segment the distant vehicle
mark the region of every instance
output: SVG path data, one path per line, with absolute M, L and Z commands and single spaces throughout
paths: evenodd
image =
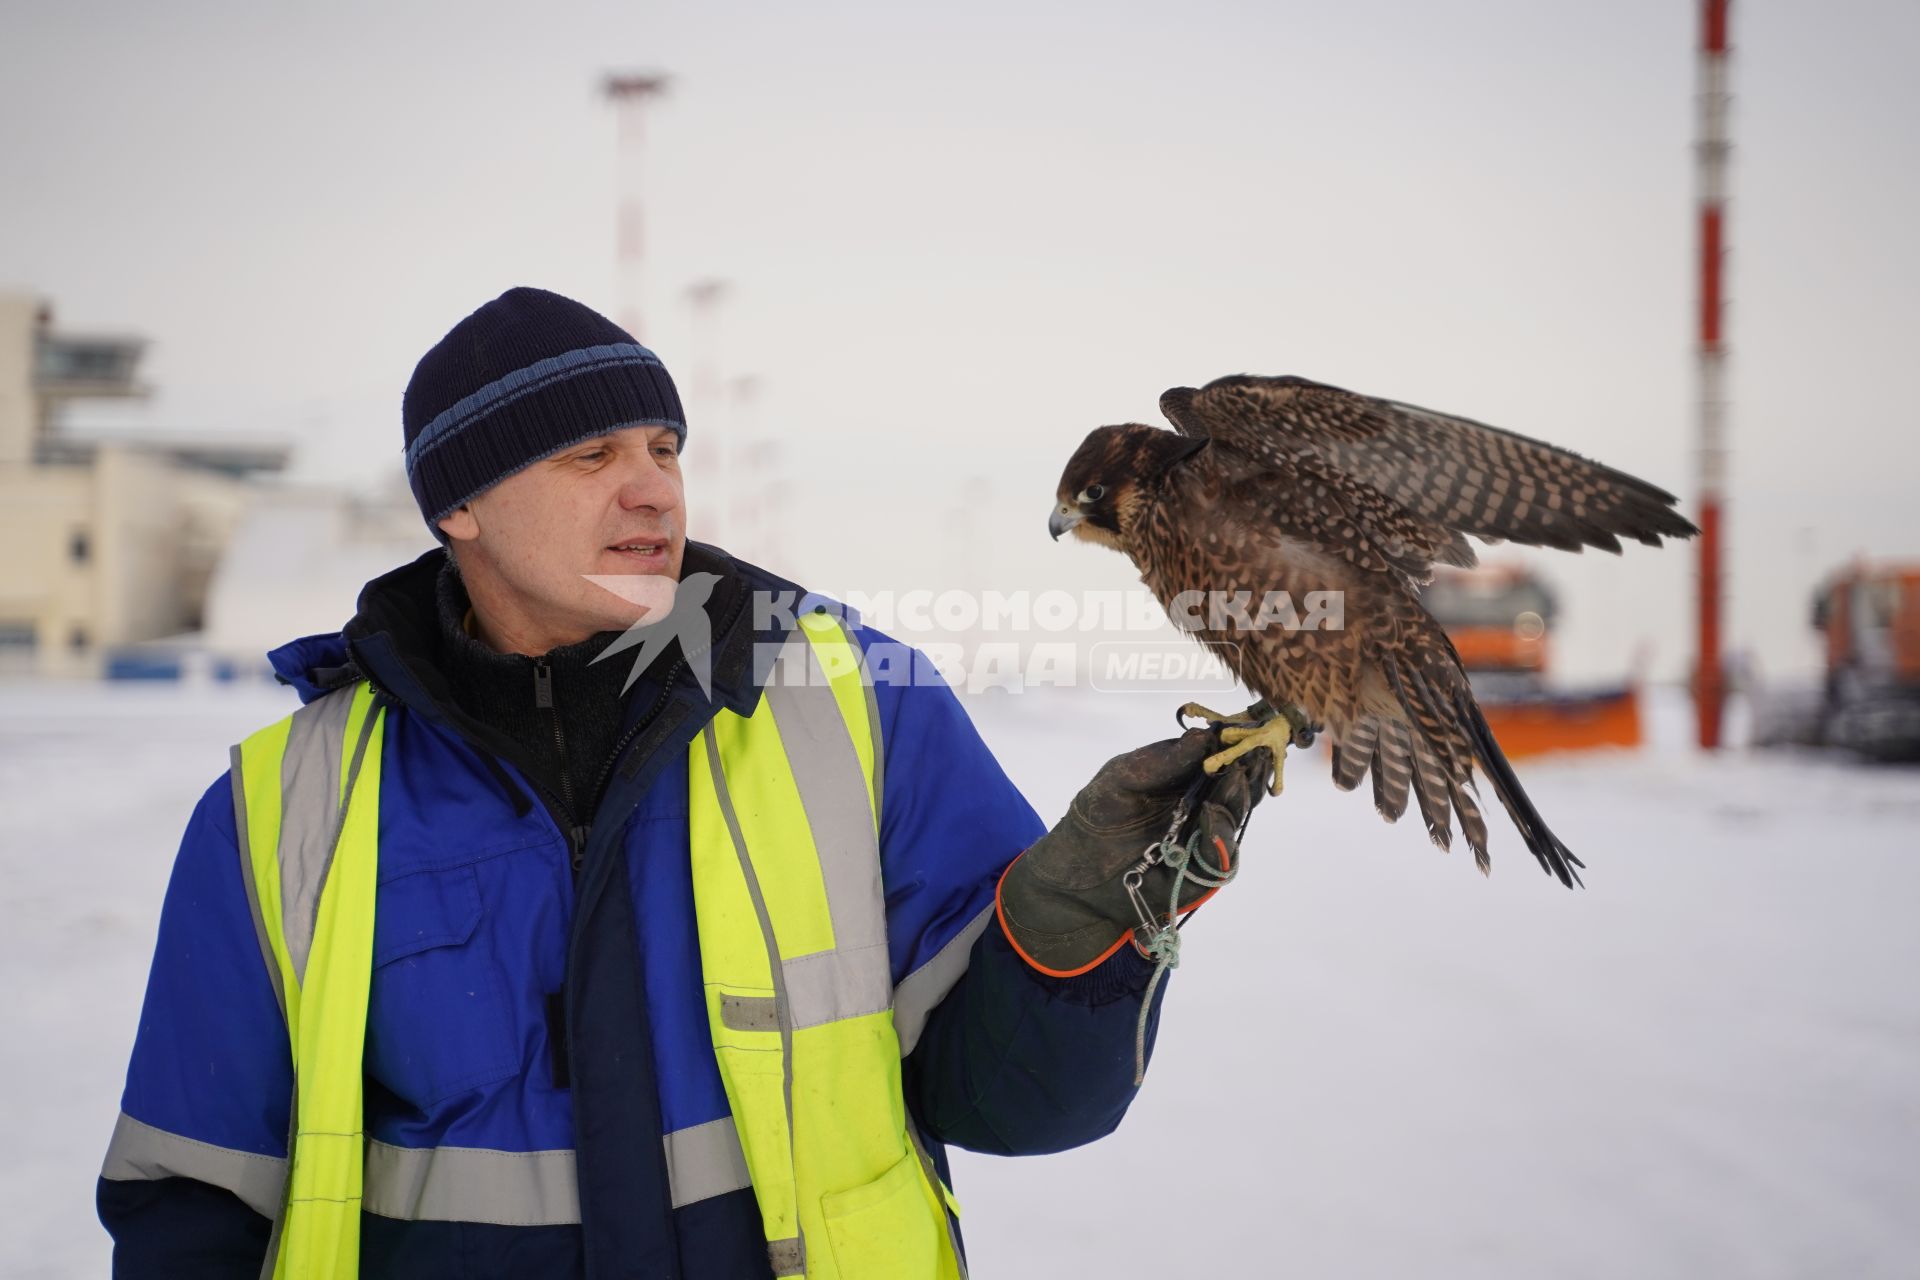
M 1421 595 L 1423 605 L 1442 624 L 1460 656 L 1495 737 L 1509 757 L 1611 746 L 1637 747 L 1641 741 L 1638 691 L 1634 681 L 1583 690 L 1556 689 L 1549 682 L 1550 638 L 1558 603 L 1545 582 L 1525 566 L 1509 565 L 1463 570 L 1441 567 Z
M 1816 591 L 1811 623 L 1826 639 L 1826 666 L 1823 701 L 1818 710 L 1814 739 L 1879 759 L 1920 760 L 1920 564 L 1869 565 L 1857 562 L 1835 573 Z

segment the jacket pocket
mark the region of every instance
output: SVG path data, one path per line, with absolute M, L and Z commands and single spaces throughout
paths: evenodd
M 366 1054 L 367 1072 L 402 1100 L 423 1109 L 450 1096 L 509 1077 L 519 1069 L 519 1054 L 501 978 L 483 922 L 484 912 L 477 870 L 470 865 L 414 872 L 381 883 L 377 895 Z
M 900 1159 L 871 1183 L 821 1197 L 821 1206 L 837 1271 L 842 1280 L 921 1280 L 941 1275 L 943 1222 L 936 1220 L 915 1153 L 909 1148 Z

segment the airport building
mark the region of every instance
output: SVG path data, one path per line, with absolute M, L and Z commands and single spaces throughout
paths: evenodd
M 0 672 L 82 676 L 107 673 L 122 654 L 138 655 L 143 644 L 202 631 L 211 581 L 229 540 L 250 506 L 256 477 L 281 471 L 289 458 L 286 444 L 194 438 L 152 431 L 78 432 L 66 428 L 69 407 L 91 400 L 145 398 L 150 392 L 138 377 L 145 339 L 121 334 L 64 332 L 55 326 L 51 304 L 31 294 L 0 292 L 0 548 Z

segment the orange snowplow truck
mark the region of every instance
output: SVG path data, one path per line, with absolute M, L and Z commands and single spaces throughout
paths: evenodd
M 1812 621 L 1826 640 L 1826 677 L 1819 738 L 1827 742 L 1885 759 L 1920 759 L 1920 564 L 1868 565 L 1857 563 L 1831 577 L 1815 594 Z
M 1521 567 L 1486 567 L 1468 571 L 1441 569 L 1422 594 L 1424 606 L 1442 624 L 1469 673 L 1521 673 L 1539 678 L 1547 671 L 1547 632 L 1555 613 L 1555 600 L 1544 584 Z
M 1471 570 L 1437 568 L 1433 582 L 1422 590 L 1422 603 L 1442 625 L 1461 658 L 1493 734 L 1509 758 L 1549 752 L 1638 745 L 1641 739 L 1637 692 L 1632 682 L 1578 690 L 1555 689 L 1547 684 L 1549 636 L 1557 610 L 1554 596 L 1543 581 L 1524 566 L 1484 566 Z

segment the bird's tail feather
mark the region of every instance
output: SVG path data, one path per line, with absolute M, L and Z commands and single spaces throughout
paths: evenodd
M 1470 693 L 1462 689 L 1455 698 L 1456 709 L 1473 747 L 1474 755 L 1492 783 L 1496 794 L 1528 847 L 1546 872 L 1557 877 L 1569 888 L 1582 883 L 1576 869 L 1585 866 L 1549 828 L 1528 796 Z
M 1341 735 L 1333 756 L 1333 774 L 1335 785 L 1342 790 L 1349 791 L 1355 789 L 1366 775 L 1375 752 L 1380 722 L 1373 716 L 1361 716 Z
M 1388 719 L 1381 722 L 1378 747 L 1372 761 L 1373 789 L 1376 811 L 1389 823 L 1397 821 L 1406 811 L 1414 768 L 1410 732 L 1403 722 Z
M 1430 839 L 1436 846 L 1445 851 L 1451 848 L 1450 803 L 1451 788 L 1438 758 L 1423 735 L 1416 732 L 1412 737 L 1414 768 L 1412 790 Z
M 1454 808 L 1459 815 L 1462 831 L 1475 858 L 1476 864 L 1483 875 L 1490 874 L 1490 857 L 1487 850 L 1488 833 L 1484 818 L 1479 808 L 1471 780 L 1454 783 L 1451 792 Z

